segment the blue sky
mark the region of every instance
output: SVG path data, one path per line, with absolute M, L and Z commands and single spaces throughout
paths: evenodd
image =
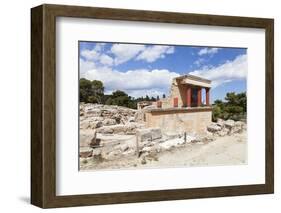
M 188 46 L 161 45 L 139 44 L 110 43 L 94 42 L 79 42 L 80 64 L 80 78 L 84 77 L 90 80 L 100 80 L 104 83 L 105 89 L 105 93 L 110 93 L 118 89 L 125 91 L 130 95 L 134 97 L 138 97 L 147 95 L 156 97 L 158 94 L 161 98 L 163 94 L 169 95 L 169 91 L 172 78 L 186 74 L 191 74 L 212 80 L 211 98 L 212 102 L 217 99 L 224 99 L 226 92 L 241 92 L 246 91 L 247 61 L 247 48 L 241 48 L 202 47 Z

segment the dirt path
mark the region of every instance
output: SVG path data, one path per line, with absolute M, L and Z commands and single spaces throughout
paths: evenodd
M 206 144 L 202 143 L 189 143 L 179 147 L 169 150 L 155 154 L 144 157 L 137 158 L 136 156 L 132 156 L 112 161 L 94 162 L 88 162 L 85 164 L 81 163 L 81 170 L 96 170 L 103 169 L 107 170 L 118 169 L 147 168 L 171 167 L 200 166 L 234 165 L 245 164 L 247 163 L 247 133 L 246 131 L 242 133 L 229 136 L 220 137 L 213 141 Z

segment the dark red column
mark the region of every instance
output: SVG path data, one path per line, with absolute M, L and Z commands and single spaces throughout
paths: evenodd
M 173 99 L 174 103 L 173 102 L 174 107 L 178 107 L 178 97 L 176 97 Z
M 191 107 L 191 93 L 192 95 L 191 91 L 191 87 L 188 86 L 187 89 L 186 95 L 186 99 L 187 107 Z
M 202 93 L 201 92 L 202 88 L 198 88 L 197 91 L 197 106 L 200 107 L 201 105 L 202 96 L 201 95 Z
M 209 106 L 210 104 L 210 88 L 206 88 L 206 105 Z

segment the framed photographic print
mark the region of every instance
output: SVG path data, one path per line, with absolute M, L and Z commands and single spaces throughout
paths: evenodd
M 273 193 L 274 187 L 274 26 L 273 19 L 208 15 L 102 8 L 56 5 L 42 5 L 31 9 L 31 104 L 32 108 L 31 127 L 31 203 L 42 208 L 170 200 Z

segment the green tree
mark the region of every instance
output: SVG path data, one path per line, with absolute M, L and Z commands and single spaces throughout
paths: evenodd
M 242 92 L 242 93 L 237 94 L 239 101 L 239 106 L 243 108 L 243 112 L 247 112 L 247 99 L 246 92 Z
M 227 101 L 223 102 L 222 100 L 217 100 L 214 102 L 213 113 L 213 121 L 217 120 L 217 118 L 227 119 L 231 119 L 236 120 L 245 119 L 247 108 L 247 97 L 245 92 L 240 93 L 236 94 L 235 92 L 229 92 L 231 93 L 227 93 L 225 99 Z
M 112 97 L 115 98 L 126 96 L 128 96 L 125 92 L 120 90 L 116 90 L 116 91 L 112 93 Z
M 137 107 L 136 100 L 133 100 L 131 96 L 127 96 L 129 95 L 123 91 L 119 90 L 118 90 L 114 92 L 113 92 L 111 96 L 111 101 L 110 101 L 111 103 L 110 104 L 113 105 L 123 106 L 131 108 L 135 108 Z M 109 104 L 109 103 L 110 102 L 106 102 L 106 104 Z
M 156 101 L 157 99 L 156 98 L 152 96 L 150 99 L 150 101 Z
M 221 108 L 219 106 L 215 105 L 212 109 L 212 119 L 213 121 L 217 121 L 218 118 L 221 118 L 222 114 Z
M 239 105 L 239 96 L 234 93 L 236 92 L 230 92 L 232 93 L 227 93 L 225 99 L 226 100 L 228 105 L 235 105 L 235 106 Z
M 217 99 L 217 100 L 214 101 L 215 106 L 218 106 L 221 110 L 222 112 L 224 110 L 225 104 L 222 100 Z
M 79 98 L 81 102 L 98 103 L 102 103 L 102 99 L 104 95 L 104 87 L 102 82 L 97 80 L 95 80 L 91 81 L 84 78 L 81 78 L 79 82 Z
M 112 105 L 113 102 L 111 96 L 110 98 L 109 96 L 105 102 L 106 105 Z

